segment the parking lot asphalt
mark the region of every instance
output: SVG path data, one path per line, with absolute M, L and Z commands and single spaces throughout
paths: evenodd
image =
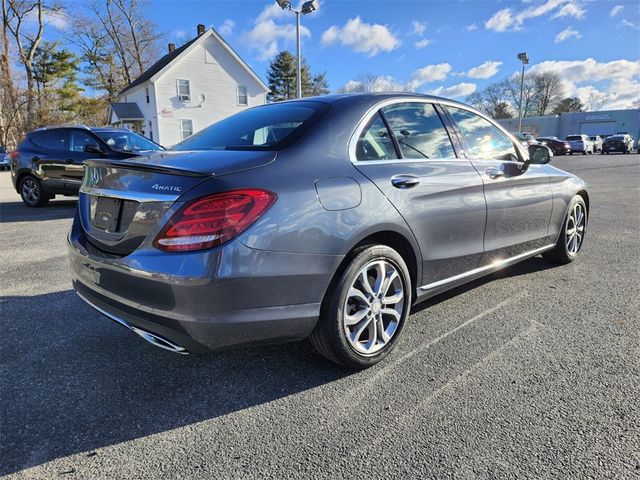
M 76 202 L 58 199 L 44 209 L 27 209 L 11 189 L 9 173 L 0 171 L 0 474 L 13 478 L 452 478 L 640 478 L 640 155 L 554 157 L 553 163 L 584 178 L 590 186 L 591 208 L 588 233 L 579 260 L 560 268 L 537 257 L 415 307 L 393 354 L 381 365 L 353 374 L 322 360 L 305 342 L 183 357 L 155 348 L 86 306 L 72 291 L 65 244 Z

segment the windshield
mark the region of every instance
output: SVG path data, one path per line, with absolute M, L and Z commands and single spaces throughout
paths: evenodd
M 307 101 L 276 103 L 245 110 L 212 125 L 174 146 L 171 150 L 277 150 L 289 144 L 297 139 L 329 109 L 329 105 L 324 103 Z
M 112 131 L 94 131 L 94 133 L 104 141 L 112 150 L 130 152 L 151 151 L 164 150 L 164 148 L 157 144 L 149 140 L 143 136 L 133 132 L 116 130 Z
M 619 140 L 623 140 L 624 138 L 624 136 L 620 135 L 614 135 L 607 138 L 609 140 L 614 140 L 618 141 Z

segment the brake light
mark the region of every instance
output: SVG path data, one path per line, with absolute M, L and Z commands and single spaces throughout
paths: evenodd
M 245 230 L 273 205 L 277 198 L 275 193 L 259 189 L 243 189 L 220 193 L 198 199 L 188 203 L 175 213 L 153 242 L 154 246 L 160 250 L 173 252 L 202 250 L 220 245 L 229 241 Z
M 14 151 L 9 154 L 11 159 L 12 160 L 14 161 L 18 159 L 19 157 L 19 153 L 18 151 Z

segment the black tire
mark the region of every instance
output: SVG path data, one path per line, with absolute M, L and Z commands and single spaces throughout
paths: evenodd
M 567 264 L 574 261 L 583 246 L 588 224 L 588 213 L 584 199 L 580 195 L 576 195 L 572 200 L 563 221 L 562 228 L 557 243 L 553 249 L 543 253 L 543 257 L 550 261 L 561 264 Z M 570 223 L 569 218 L 575 208 L 576 204 L 580 205 L 584 214 L 584 226 L 581 239 L 577 251 L 573 252 L 570 252 L 567 246 L 567 229 Z
M 411 305 L 412 287 L 409 272 L 403 258 L 393 249 L 384 245 L 368 245 L 356 249 L 343 269 L 330 284 L 322 305 L 319 320 L 309 339 L 314 348 L 319 354 L 336 363 L 354 369 L 361 369 L 369 367 L 383 360 L 394 347 L 409 314 Z M 396 305 L 402 304 L 402 311 L 396 327 L 390 339 L 375 353 L 368 355 L 356 351 L 349 341 L 345 332 L 344 321 L 345 309 L 350 298 L 348 294 L 360 272 L 369 264 L 379 260 L 383 260 L 392 266 L 398 274 L 404 294 L 402 300 L 398 301 Z
M 48 204 L 50 197 L 44 190 L 40 181 L 31 175 L 25 175 L 20 182 L 20 195 L 24 204 L 30 207 L 42 207 Z

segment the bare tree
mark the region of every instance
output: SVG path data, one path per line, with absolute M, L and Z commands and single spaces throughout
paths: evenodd
M 545 72 L 537 74 L 532 74 L 533 83 L 536 91 L 536 103 L 534 109 L 534 113 L 541 116 L 550 114 L 558 103 L 565 97 L 565 91 L 561 77 L 556 72 Z
M 536 110 L 539 95 L 534 74 L 526 74 L 522 86 L 522 117 L 532 116 Z M 516 113 L 520 111 L 521 83 L 521 76 L 516 74 L 502 82 L 505 94 Z
M 604 95 L 600 94 L 596 92 L 591 92 L 586 101 L 586 109 L 589 111 L 598 111 L 602 110 L 606 102 Z
M 339 93 L 350 93 L 373 92 L 382 92 L 386 91 L 391 92 L 405 92 L 410 90 L 409 86 L 399 82 L 394 78 L 390 76 L 382 76 L 369 73 L 358 75 L 358 79 L 350 81 L 338 90 Z
M 509 118 L 513 118 L 512 108 L 509 102 L 509 98 L 505 88 L 504 82 L 492 84 L 480 91 L 474 93 L 467 98 L 467 102 L 496 119 Z

